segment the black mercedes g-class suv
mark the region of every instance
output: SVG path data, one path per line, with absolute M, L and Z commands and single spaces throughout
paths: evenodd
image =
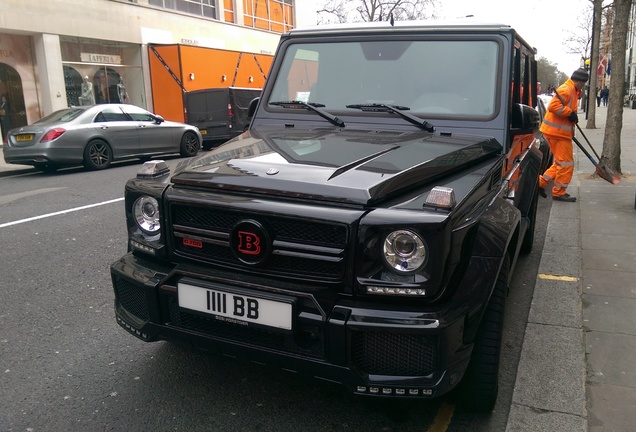
M 117 323 L 144 341 L 177 340 L 218 352 L 342 383 L 355 394 L 397 398 L 435 398 L 462 384 L 468 406 L 487 411 L 495 405 L 504 308 L 510 278 L 519 253 L 528 253 L 532 248 L 542 154 L 537 137 L 535 50 L 506 25 L 382 23 L 294 30 L 282 36 L 270 74 L 260 99 L 253 102 L 250 130 L 204 155 L 181 162 L 171 173 L 164 161 L 147 162 L 136 178 L 126 183 L 125 196 L 129 252 L 111 266 Z

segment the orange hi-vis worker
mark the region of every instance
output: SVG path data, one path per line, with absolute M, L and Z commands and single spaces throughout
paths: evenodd
M 577 69 L 566 82 L 556 89 L 556 93 L 548 105 L 540 130 L 547 140 L 555 161 L 539 178 L 539 191 L 542 197 L 548 197 L 544 189 L 551 183 L 553 200 L 568 202 L 575 202 L 576 198 L 565 192 L 572 178 L 574 167 L 573 147 L 572 140 L 578 118 L 577 111 L 582 89 L 588 79 L 589 75 L 585 69 Z

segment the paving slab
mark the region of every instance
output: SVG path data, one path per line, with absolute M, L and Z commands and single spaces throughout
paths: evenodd
M 632 271 L 598 270 L 588 269 L 583 273 L 582 285 L 584 294 L 590 294 L 610 296 L 630 298 L 636 298 L 636 268 Z
M 634 407 L 636 407 L 636 389 L 634 388 L 610 385 L 591 385 L 588 386 L 589 411 L 588 426 L 588 432 L 633 432 L 636 428 L 636 416 L 634 412 Z
M 636 335 L 636 299 L 593 295 L 583 295 L 583 325 L 586 330 L 629 335 Z M 635 418 L 635 431 L 636 429 L 636 416 Z
M 586 333 L 586 348 L 588 364 L 588 383 L 607 384 L 636 388 L 636 369 L 634 366 L 634 359 L 636 359 L 636 336 L 622 334 L 591 331 Z M 633 425 L 636 427 L 636 417 Z
M 585 416 L 585 367 L 583 337 L 581 329 L 540 324 L 528 323 L 525 336 L 512 403 L 530 407 L 536 410 L 552 411 L 580 416 Z M 562 429 L 552 429 L 557 431 Z
M 521 406 L 513 406 L 511 410 L 511 417 L 515 419 L 507 425 L 506 432 L 535 432 L 552 431 L 583 432 L 587 431 L 587 421 L 581 417 L 562 413 L 546 411 L 540 411 L 529 407 Z

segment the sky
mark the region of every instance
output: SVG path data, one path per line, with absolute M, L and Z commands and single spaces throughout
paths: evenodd
M 590 4 L 588 0 L 535 0 L 525 1 L 503 0 L 438 0 L 437 15 L 441 19 L 454 19 L 468 15 L 473 15 L 475 21 L 507 24 L 514 28 L 529 44 L 537 49 L 537 58 L 544 57 L 550 62 L 557 65 L 558 69 L 569 76 L 575 70 L 580 67 L 581 61 L 580 54 L 567 54 L 566 41 L 573 33 L 582 32 L 578 23 L 578 17 L 584 14 Z

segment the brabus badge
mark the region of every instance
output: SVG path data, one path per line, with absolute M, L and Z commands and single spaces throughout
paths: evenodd
M 271 168 L 267 170 L 266 174 L 269 175 L 275 175 L 280 172 L 279 171 L 279 170 L 275 168 Z

